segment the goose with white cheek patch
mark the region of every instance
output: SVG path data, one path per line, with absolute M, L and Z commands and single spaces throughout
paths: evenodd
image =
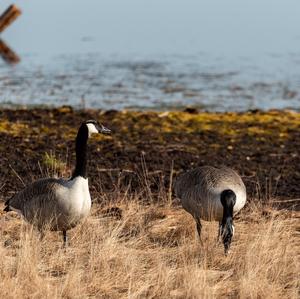
M 208 221 L 219 221 L 219 238 L 221 235 L 224 246 L 226 256 L 228 253 L 234 233 L 233 216 L 243 208 L 246 202 L 246 188 L 240 176 L 232 169 L 225 167 L 217 168 L 209 166 L 204 166 L 192 170 L 180 176 L 175 182 L 174 187 L 176 195 L 181 201 L 183 208 L 194 217 L 196 224 L 198 234 L 201 242 L 201 219 Z
M 71 178 L 67 179 L 46 178 L 38 180 L 29 185 L 24 189 L 16 194 L 10 199 L 6 201 L 4 212 L 15 211 L 19 213 L 30 223 L 37 227 L 39 231 L 43 234 L 45 229 L 63 232 L 63 237 L 64 245 L 67 246 L 67 230 L 73 228 L 89 214 L 91 206 L 91 199 L 89 191 L 87 175 L 87 142 L 89 137 L 93 134 L 100 133 L 109 135 L 111 131 L 94 120 L 89 120 L 82 123 L 78 131 L 76 139 L 76 165 Z

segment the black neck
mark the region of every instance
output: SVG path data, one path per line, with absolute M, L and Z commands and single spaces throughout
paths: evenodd
M 223 213 L 222 224 L 224 224 L 228 221 L 232 221 L 233 215 L 233 205 L 225 205 L 223 208 Z
M 221 195 L 221 202 L 223 206 L 223 214 L 222 223 L 224 224 L 228 221 L 232 221 L 233 215 L 233 208 L 235 204 L 236 200 L 236 197 L 233 191 L 231 190 L 224 190 Z
M 72 175 L 72 179 L 78 176 L 80 176 L 84 178 L 87 178 L 87 147 L 88 133 L 88 129 L 86 125 L 82 124 L 78 131 L 78 133 L 76 139 L 76 165 Z
M 234 231 L 233 224 L 233 208 L 236 202 L 236 196 L 235 194 L 232 190 L 228 189 L 221 192 L 221 201 L 223 208 L 223 215 L 221 223 L 221 233 L 224 246 L 225 254 L 226 256 L 230 247 L 230 246 Z

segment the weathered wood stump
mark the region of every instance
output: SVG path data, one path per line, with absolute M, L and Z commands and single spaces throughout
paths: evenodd
M 10 5 L 7 9 L 0 17 L 0 33 L 4 31 L 20 14 L 21 16 L 21 10 L 15 5 Z
M 19 56 L 10 48 L 7 45 L 1 38 L 0 40 L 0 55 L 7 63 L 14 64 L 18 63 L 20 60 Z
M 21 10 L 15 5 L 10 5 L 6 10 L 0 17 L 0 33 L 4 31 L 21 13 Z M 0 55 L 7 63 L 14 64 L 19 62 L 20 60 L 19 56 L 1 39 L 0 40 Z

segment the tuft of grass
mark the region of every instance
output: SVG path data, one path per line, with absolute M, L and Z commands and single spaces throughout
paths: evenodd
M 123 200 L 115 204 L 122 212 L 122 218 L 111 216 L 103 212 L 112 204 L 94 204 L 90 215 L 85 222 L 69 232 L 70 245 L 66 250 L 62 248 L 62 239 L 60 233 L 48 232 L 41 242 L 36 231 L 13 213 L 1 215 L 0 230 L 0 298 L 7 298 L 192 298 L 298 298 L 300 265 L 299 264 L 299 226 L 296 212 L 280 211 L 252 202 L 235 221 L 236 229 L 231 252 L 226 258 L 223 253 L 223 245 L 216 243 L 217 223 L 203 223 L 203 248 L 197 241 L 193 218 L 180 208 L 168 204 L 162 205 L 152 203 L 145 206 L 136 200 Z
M 56 157 L 54 153 L 51 150 L 50 153 L 46 152 L 45 152 L 43 157 L 42 159 L 42 163 L 46 168 L 46 172 L 47 174 L 51 174 L 55 176 L 63 176 L 68 174 L 68 170 L 67 163 L 63 161 Z M 44 171 L 41 170 L 42 174 Z

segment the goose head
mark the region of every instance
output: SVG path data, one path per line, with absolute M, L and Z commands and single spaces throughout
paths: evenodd
M 219 233 L 222 238 L 223 243 L 224 245 L 225 255 L 227 255 L 228 251 L 229 251 L 233 235 L 234 235 L 233 214 L 233 208 L 236 202 L 236 195 L 232 190 L 228 189 L 229 190 L 224 190 L 221 194 L 221 201 L 223 208 L 223 216 L 222 220 L 220 224 L 220 231 Z
M 111 132 L 111 130 L 105 127 L 101 124 L 95 120 L 88 120 L 83 123 L 85 125 L 86 125 L 88 132 L 88 137 L 89 137 L 93 134 L 110 134 Z

